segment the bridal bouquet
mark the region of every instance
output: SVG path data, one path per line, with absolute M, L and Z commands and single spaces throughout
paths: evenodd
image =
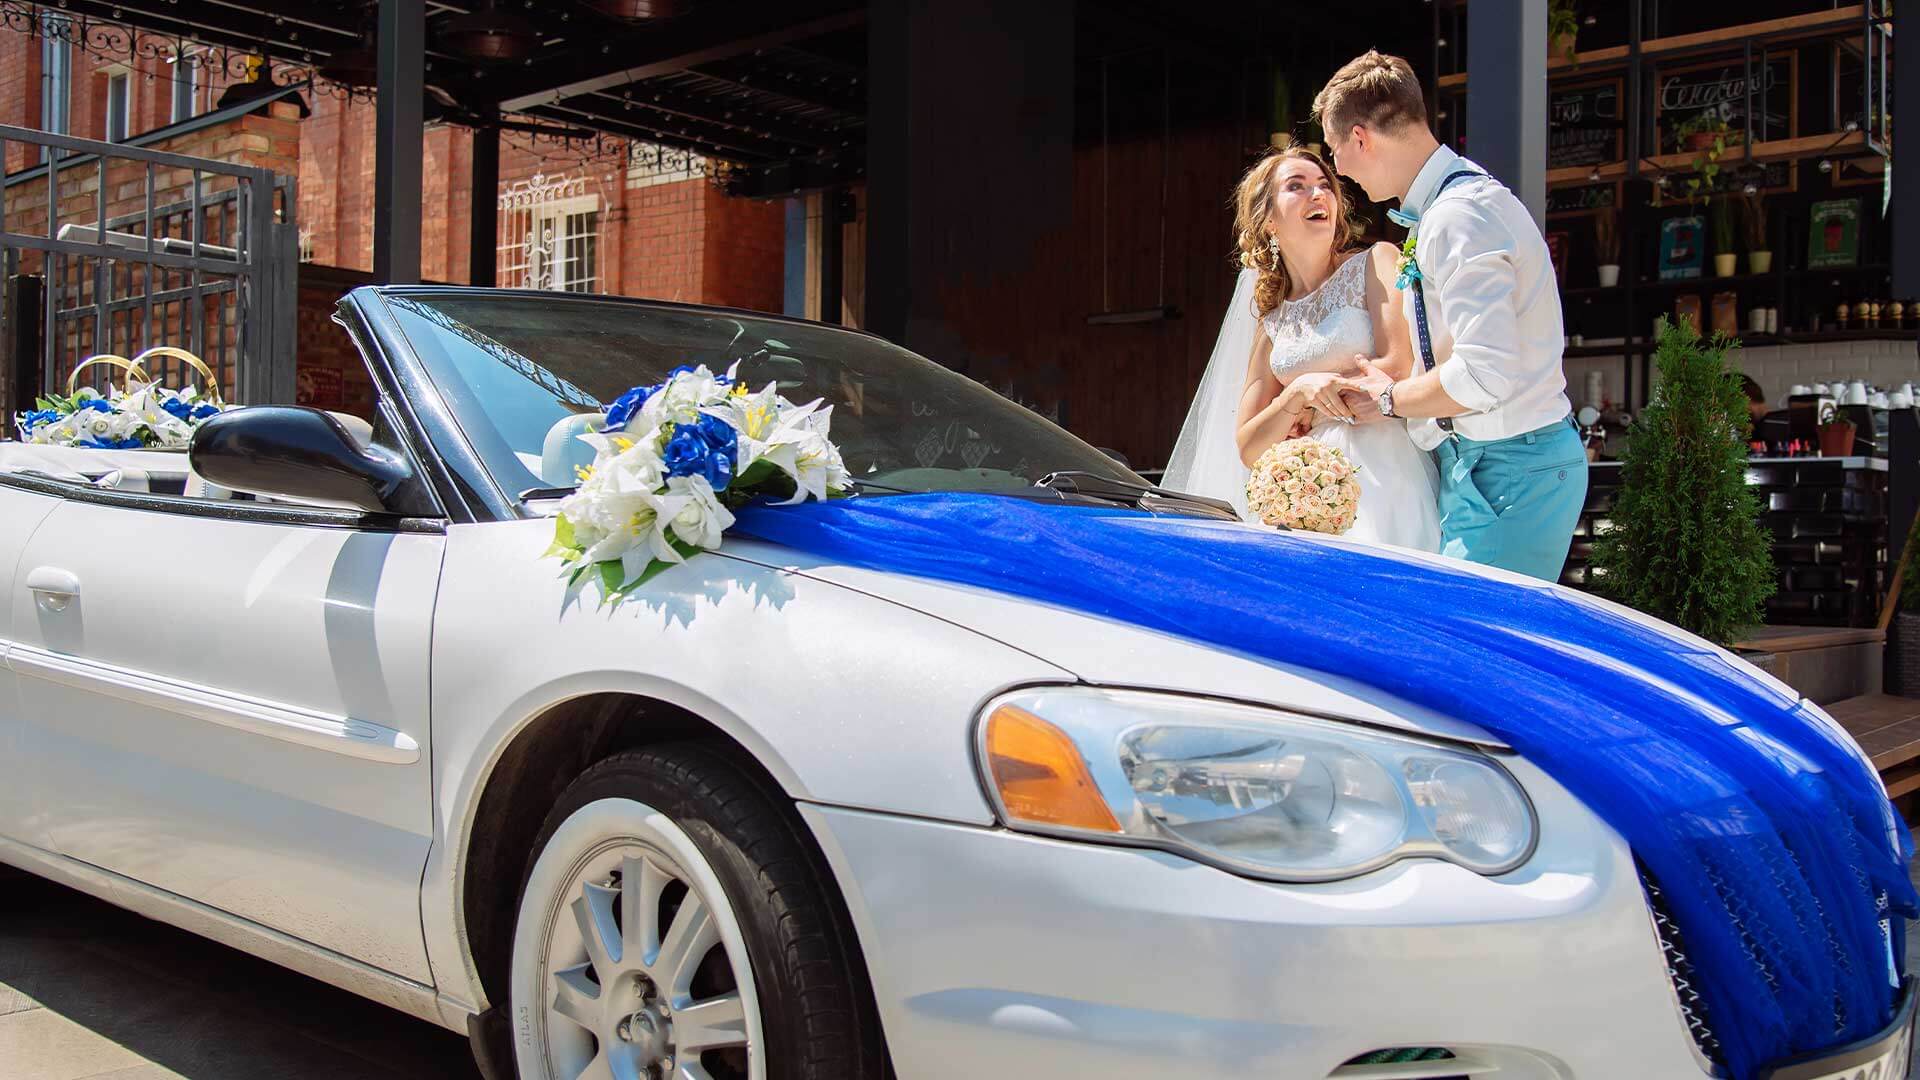
M 571 588 L 595 580 L 607 600 L 617 599 L 668 567 L 702 550 L 715 550 L 734 519 L 730 509 L 764 496 L 790 503 L 842 495 L 849 482 L 839 450 L 828 437 L 832 409 L 818 401 L 796 406 L 777 393 L 774 383 L 755 393 L 736 378 L 737 365 L 721 376 L 703 366 L 677 368 L 661 383 L 629 390 L 607 407 L 603 429 L 579 437 L 596 449 L 592 465 L 581 468 L 578 489 L 561 501 L 549 556 L 563 561 Z
M 1255 462 L 1247 483 L 1248 507 L 1267 525 L 1332 534 L 1344 533 L 1354 524 L 1360 492 L 1355 467 L 1340 449 L 1305 437 L 1282 441 L 1267 449 Z
M 65 396 L 51 395 L 38 398 L 35 409 L 16 416 L 16 426 L 23 441 L 32 444 L 103 449 L 145 449 L 186 450 L 191 444 L 194 431 L 208 418 L 221 412 L 224 406 L 201 396 L 193 386 L 178 390 L 130 379 L 125 388 L 104 396 L 92 388 L 81 388 Z

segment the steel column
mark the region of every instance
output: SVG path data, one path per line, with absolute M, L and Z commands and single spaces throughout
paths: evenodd
M 374 276 L 385 283 L 418 283 L 421 277 L 421 245 L 423 141 L 423 74 L 425 54 L 424 0 L 380 0 L 378 13 L 375 193 L 375 229 Z
M 472 163 L 471 168 L 469 284 L 491 287 L 497 283 L 497 251 L 498 241 L 500 128 L 488 125 L 475 129 L 472 136 Z
M 1544 226 L 1548 121 L 1546 3 L 1542 0 L 1476 0 L 1468 6 L 1468 115 L 1471 120 L 1471 157 L 1507 185 L 1527 207 L 1538 225 Z

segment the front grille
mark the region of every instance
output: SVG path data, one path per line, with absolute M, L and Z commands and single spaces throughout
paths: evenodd
M 1667 905 L 1659 886 L 1643 869 L 1642 877 L 1655 929 L 1664 957 L 1668 976 L 1677 998 L 1681 1015 L 1699 1052 L 1716 1067 L 1724 1067 L 1725 1061 L 1721 1045 L 1712 1028 L 1705 1003 L 1698 990 L 1697 973 L 1685 950 L 1684 938 Z
M 1449 1049 L 1432 1047 L 1396 1047 L 1376 1050 L 1353 1057 L 1330 1074 L 1329 1080 L 1365 1080 L 1390 1077 L 1394 1080 L 1472 1080 L 1472 1075 L 1489 1070 L 1482 1064 L 1469 1064 Z

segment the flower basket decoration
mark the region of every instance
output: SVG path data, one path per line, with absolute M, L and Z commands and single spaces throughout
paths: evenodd
M 841 496 L 852 486 L 839 450 L 828 438 L 832 408 L 818 401 L 796 406 L 777 393 L 774 383 L 755 393 L 736 377 L 737 365 L 719 376 L 704 366 L 676 368 L 662 383 L 630 389 L 605 408 L 601 430 L 577 436 L 596 450 L 592 464 L 581 469 L 579 486 L 560 502 L 553 541 L 545 554 L 562 562 L 570 591 L 595 583 L 606 601 L 615 602 L 666 569 L 702 551 L 717 550 L 737 508 L 760 498 L 790 503 Z
M 195 430 L 209 418 L 231 407 L 223 399 L 213 370 L 192 352 L 169 346 L 155 346 L 130 359 L 112 354 L 99 354 L 83 360 L 69 375 L 65 394 L 38 397 L 34 409 L 14 417 L 21 441 L 31 444 L 113 450 L 148 449 L 183 451 L 190 447 Z M 179 391 L 159 385 L 147 370 L 147 362 L 156 358 L 175 358 L 203 377 L 206 394 L 190 383 Z M 101 365 L 124 372 L 123 388 L 116 390 L 109 384 L 107 395 L 77 384 L 82 372 Z

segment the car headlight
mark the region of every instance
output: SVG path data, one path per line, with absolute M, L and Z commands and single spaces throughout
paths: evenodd
M 988 704 L 976 734 L 986 786 L 1008 826 L 1024 831 L 1167 849 L 1250 876 L 1300 883 L 1350 877 L 1411 856 L 1437 857 L 1488 875 L 1512 870 L 1531 854 L 1537 826 L 1526 794 L 1505 770 L 1484 754 L 1271 709 L 1166 694 L 1073 687 L 1039 687 L 1008 693 Z

